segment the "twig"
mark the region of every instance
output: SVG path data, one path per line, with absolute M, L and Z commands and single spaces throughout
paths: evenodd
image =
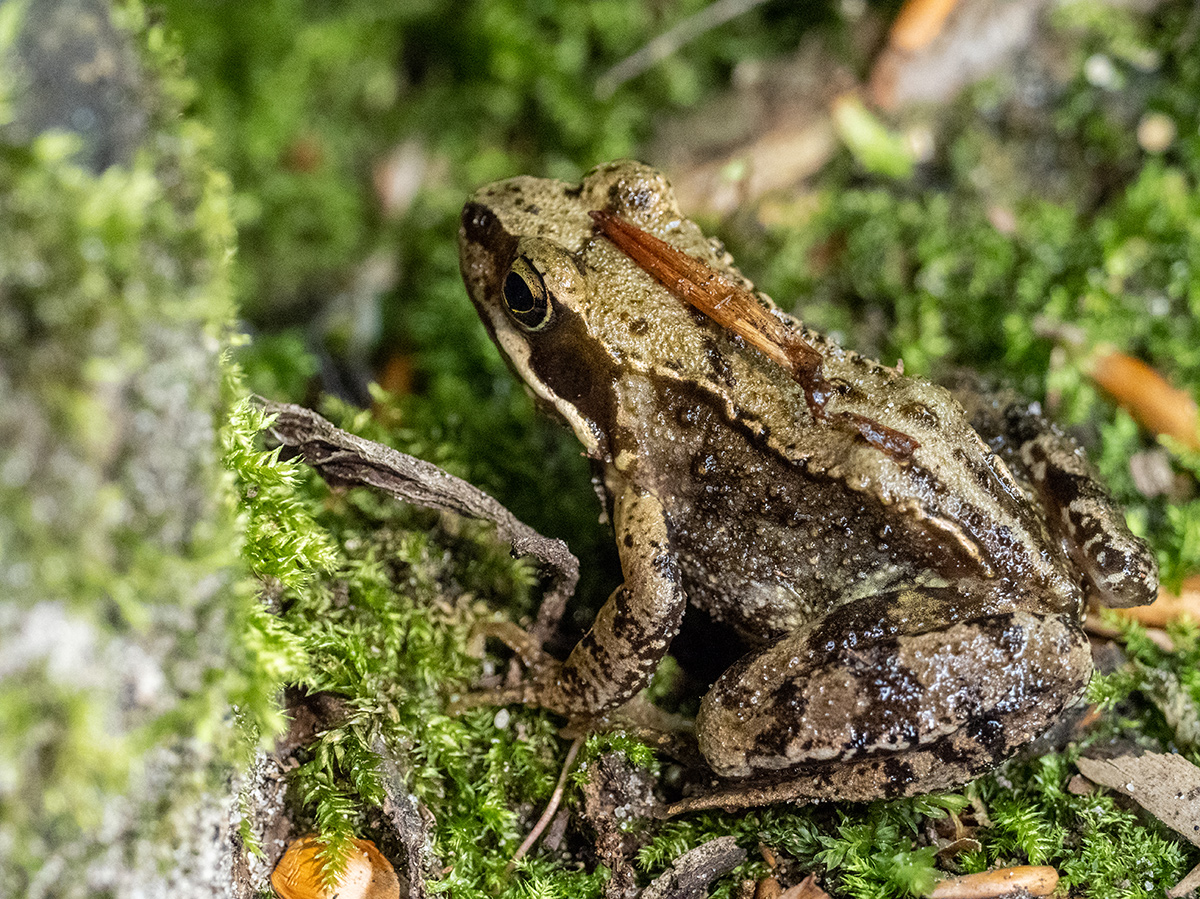
M 586 737 L 580 736 L 574 740 L 569 749 L 557 783 L 546 808 L 539 819 L 516 852 L 506 868 L 506 875 L 511 874 L 520 860 L 533 846 L 554 817 L 565 789 L 566 780 Z
M 1196 865 L 1179 883 L 1166 891 L 1166 896 L 1170 899 L 1180 899 L 1184 896 L 1200 887 L 1200 865 Z
M 316 413 L 300 406 L 259 400 L 263 409 L 276 417 L 267 430 L 282 444 L 297 449 L 309 465 L 317 469 L 327 481 L 337 484 L 370 486 L 410 504 L 490 521 L 495 524 L 499 538 L 511 543 L 514 555 L 530 554 L 541 561 L 551 576 L 533 633 L 540 641 L 549 637 L 578 581 L 579 563 L 563 541 L 541 536 L 485 492 L 429 463 L 340 429 Z
M 596 80 L 595 96 L 601 100 L 608 99 L 623 84 L 648 70 L 706 31 L 713 29 L 763 3 L 766 0 L 719 0 L 681 21 L 611 68 Z
M 1024 892 L 1033 896 L 1047 896 L 1056 889 L 1059 879 L 1058 873 L 1054 868 L 1046 866 L 1017 866 L 957 877 L 948 878 L 939 882 L 930 894 L 931 899 L 989 899 Z
M 710 841 L 685 853 L 674 861 L 669 869 L 654 880 L 642 893 L 642 899 L 690 899 L 694 897 L 708 895 L 708 887 L 717 878 L 728 873 L 746 860 L 747 852 L 738 846 L 733 836 L 723 836 Z

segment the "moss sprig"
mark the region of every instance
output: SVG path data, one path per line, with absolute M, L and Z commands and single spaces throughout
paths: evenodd
M 988 865 L 1013 864 L 1051 864 L 1059 870 L 1063 887 L 1083 895 L 1100 899 L 1118 895 L 1157 896 L 1180 879 L 1190 865 L 1187 851 L 1161 827 L 1133 810 L 1119 807 L 1113 796 L 1101 792 L 1078 794 L 1066 788 L 1074 772 L 1073 753 L 1053 754 L 1022 763 L 1012 763 L 1002 770 L 1002 776 L 990 776 L 978 782 L 980 797 L 988 811 L 991 825 L 976 832 L 984 850 L 968 860 L 973 867 L 986 861 Z

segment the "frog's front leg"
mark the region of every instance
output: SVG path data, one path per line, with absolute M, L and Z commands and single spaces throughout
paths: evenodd
M 789 780 L 787 796 L 860 800 L 953 788 L 1000 761 L 1034 737 L 1081 695 L 1091 673 L 1090 651 L 1082 629 L 1069 617 L 1020 610 L 1038 607 L 1018 595 L 1000 604 L 988 582 L 977 582 L 964 594 L 962 586 L 913 588 L 848 604 L 819 622 L 745 658 L 724 674 L 704 698 L 696 725 L 700 749 L 713 770 L 726 777 Z
M 646 686 L 680 627 L 687 601 L 670 547 L 663 507 L 654 496 L 627 487 L 615 492 L 613 515 L 624 582 L 606 601 L 590 629 L 562 663 L 551 660 L 535 664 L 531 679 L 514 692 L 504 691 L 500 698 L 544 707 L 572 718 L 595 717 L 624 703 Z

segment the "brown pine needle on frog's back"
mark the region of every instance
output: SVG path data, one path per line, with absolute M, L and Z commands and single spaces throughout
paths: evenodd
M 590 214 L 603 233 L 661 284 L 681 299 L 704 313 L 725 328 L 735 333 L 793 374 L 798 381 L 803 377 L 817 380 L 812 396 L 806 389 L 810 406 L 824 404 L 826 383 L 820 372 L 822 361 L 820 354 L 759 304 L 750 292 L 731 282 L 703 262 L 679 250 L 651 234 L 607 212 L 595 210 Z
M 824 409 L 836 390 L 822 374 L 822 355 L 785 323 L 761 305 L 751 292 L 727 279 L 704 262 L 679 250 L 668 243 L 606 211 L 592 211 L 590 215 L 602 233 L 672 294 L 702 312 L 722 327 L 737 335 L 786 370 L 803 389 L 810 413 L 818 420 L 832 419 L 846 423 L 870 443 L 900 461 L 907 461 L 920 444 L 914 438 L 855 412 L 843 411 L 829 417 Z

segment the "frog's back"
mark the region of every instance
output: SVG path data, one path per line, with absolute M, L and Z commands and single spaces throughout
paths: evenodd
M 824 374 L 837 388 L 822 420 L 814 419 L 799 385 L 778 365 L 659 286 L 591 225 L 591 210 L 615 214 L 705 263 L 729 281 L 754 290 L 722 247 L 681 214 L 662 174 L 633 162 L 597 167 L 577 185 L 521 177 L 483 189 L 463 212 L 463 271 L 472 295 L 501 348 L 535 394 L 570 423 L 592 457 L 609 466 L 610 486 L 629 481 L 658 497 L 668 515 L 693 600 L 740 626 L 758 627 L 762 608 L 783 628 L 853 597 L 916 578 L 1004 577 L 1042 583 L 1045 595 L 1075 602 L 1079 592 L 1062 578 L 1061 551 L 1053 545 L 1025 491 L 970 427 L 956 401 L 944 390 L 843 350 L 815 332 L 802 332 L 824 357 Z M 538 276 L 553 296 L 554 323 L 542 330 L 522 328 L 504 311 L 500 286 L 526 256 L 537 261 Z M 902 457 L 864 439 L 861 430 L 838 425 L 848 414 L 906 435 L 921 445 Z M 768 298 L 758 295 L 763 306 L 778 314 Z
M 923 443 L 911 460 L 898 461 L 850 431 L 812 420 L 796 385 L 766 368 L 758 384 L 747 370 L 720 389 L 667 376 L 628 379 L 618 404 L 640 447 L 636 479 L 663 502 L 691 600 L 753 639 L 771 639 L 854 599 L 924 583 L 996 578 L 1040 582 L 1065 605 L 1078 604 L 1078 592 L 1062 576 L 1062 555 L 1047 536 L 1024 491 L 968 425 L 959 406 L 947 392 L 817 341 L 832 361 L 827 370 L 832 377 L 886 399 L 896 407 L 888 423 L 905 429 Z

